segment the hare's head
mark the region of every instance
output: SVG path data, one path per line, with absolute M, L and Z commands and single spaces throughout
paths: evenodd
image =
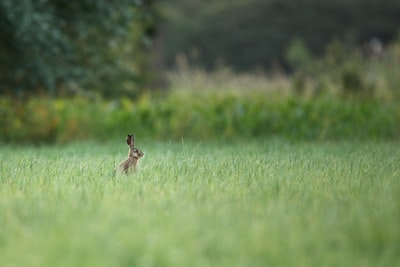
M 136 148 L 130 148 L 129 152 L 129 156 L 130 158 L 134 158 L 138 159 L 144 156 L 144 154 L 140 149 Z
M 126 140 L 127 140 L 127 144 L 129 148 L 129 152 L 128 156 L 129 158 L 133 158 L 138 159 L 144 156 L 144 153 L 139 149 L 135 147 L 134 146 L 134 135 L 132 134 L 128 134 Z

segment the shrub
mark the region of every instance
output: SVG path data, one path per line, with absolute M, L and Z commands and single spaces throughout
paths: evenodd
M 291 96 L 279 99 L 262 92 L 255 92 L 248 94 L 228 91 L 223 93 L 209 92 L 205 93 L 176 91 L 164 96 L 159 96 L 148 94 L 135 101 L 123 99 L 117 101 L 93 100 L 82 98 L 65 99 L 33 98 L 24 103 L 1 97 L 0 139 L 4 142 L 33 143 L 69 142 L 73 140 L 93 138 L 99 140 L 118 138 L 132 131 L 143 137 L 166 140 L 227 138 L 244 137 L 252 137 L 263 138 L 273 136 L 280 136 L 296 140 L 374 139 L 391 139 L 400 137 L 400 109 L 395 102 L 352 98 L 344 99 L 324 96 L 310 99 Z

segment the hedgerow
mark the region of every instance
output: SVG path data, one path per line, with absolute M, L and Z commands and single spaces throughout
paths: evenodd
M 89 139 L 108 140 L 132 132 L 144 138 L 169 140 L 194 139 L 235 138 L 239 137 L 256 138 L 279 136 L 295 140 L 375 139 L 384 140 L 400 138 L 400 108 L 395 101 L 371 99 L 345 98 L 326 96 L 311 98 L 291 96 L 279 97 L 261 92 L 241 93 L 227 91 L 222 93 L 212 92 L 206 93 L 173 91 L 167 95 L 145 94 L 135 100 L 124 98 L 116 100 L 90 99 L 81 97 L 69 98 L 32 98 L 24 102 L 17 101 L 10 98 L 0 98 L 0 138 L 1 142 L 26 143 L 63 143 L 79 139 Z

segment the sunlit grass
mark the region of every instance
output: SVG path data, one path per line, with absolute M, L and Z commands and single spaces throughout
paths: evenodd
M 394 266 L 399 263 L 400 231 L 398 224 L 400 220 L 400 154 L 397 143 L 289 143 L 282 140 L 266 141 L 242 141 L 202 143 L 162 143 L 144 142 L 139 146 L 145 153 L 138 172 L 131 176 L 113 175 L 112 171 L 115 165 L 126 156 L 124 144 L 83 143 L 57 147 L 23 147 L 3 146 L 0 152 L 0 266 L 267 266 Z

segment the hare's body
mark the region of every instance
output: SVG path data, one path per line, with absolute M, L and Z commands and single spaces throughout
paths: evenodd
M 117 170 L 121 171 L 124 173 L 128 173 L 135 170 L 137 166 L 138 162 L 139 159 L 144 156 L 144 153 L 139 149 L 134 147 L 134 135 L 129 135 L 128 133 L 127 138 L 127 143 L 129 147 L 128 158 L 120 163 L 117 168 Z

